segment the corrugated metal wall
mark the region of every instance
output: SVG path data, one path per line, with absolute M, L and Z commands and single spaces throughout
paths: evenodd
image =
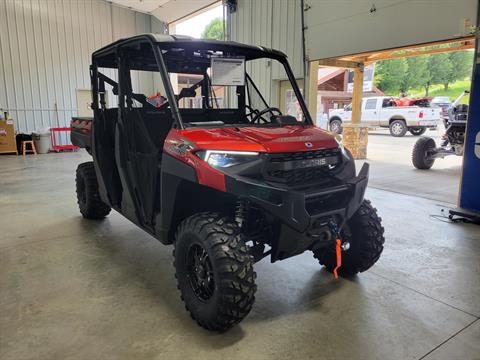
M 76 89 L 90 89 L 89 70 L 91 52 L 119 38 L 131 36 L 135 34 L 160 30 L 163 26 L 151 16 L 112 5 L 102 0 L 0 0 L 0 108 L 8 110 L 15 121 L 16 130 L 28 133 L 45 127 L 68 126 L 71 117 L 76 115 L 77 111 Z
M 231 36 L 231 40 L 249 44 L 260 45 L 280 50 L 286 53 L 296 78 L 303 78 L 303 65 L 301 23 L 301 0 L 238 0 L 237 12 L 229 15 Z M 276 64 L 270 64 L 270 62 L 263 61 L 254 64 L 251 70 L 254 79 L 263 94 L 272 101 L 278 100 L 276 91 L 272 86 L 272 80 L 285 80 L 284 71 Z

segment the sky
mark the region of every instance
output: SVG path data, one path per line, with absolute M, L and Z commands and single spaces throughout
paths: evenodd
M 203 31 L 205 27 L 209 22 L 218 17 L 223 18 L 223 9 L 221 5 L 218 6 L 199 15 L 191 18 L 185 21 L 176 24 L 176 29 L 175 34 L 180 35 L 186 35 L 191 36 L 196 38 L 200 38 Z

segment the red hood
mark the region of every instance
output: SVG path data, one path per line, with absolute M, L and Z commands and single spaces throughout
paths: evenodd
M 285 126 L 272 128 L 262 127 L 226 128 L 204 129 L 191 129 L 179 131 L 179 135 L 191 141 L 200 149 L 225 150 L 250 151 L 263 152 L 287 152 L 304 151 L 328 148 L 335 148 L 339 146 L 332 134 L 313 126 Z M 310 144 L 313 146 L 306 146 Z

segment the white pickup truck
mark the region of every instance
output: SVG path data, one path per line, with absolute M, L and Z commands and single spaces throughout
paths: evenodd
M 428 129 L 436 129 L 437 125 L 441 118 L 441 109 L 437 107 L 403 106 L 396 106 L 391 97 L 370 97 L 362 99 L 361 114 L 361 122 L 373 128 L 380 127 L 389 128 L 392 136 L 397 137 L 401 137 L 405 135 L 408 130 L 414 136 L 422 135 Z M 332 109 L 329 113 L 329 126 L 331 132 L 338 133 L 342 133 L 342 123 L 346 123 L 351 122 L 352 112 L 351 104 L 342 109 Z

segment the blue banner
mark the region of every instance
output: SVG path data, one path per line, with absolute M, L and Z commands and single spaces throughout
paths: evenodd
M 478 47 L 479 42 L 477 38 L 477 48 L 475 56 L 475 66 L 472 81 L 472 86 L 470 99 L 470 103 L 464 152 L 463 169 L 461 183 L 459 207 L 471 211 L 480 213 L 480 61 Z

